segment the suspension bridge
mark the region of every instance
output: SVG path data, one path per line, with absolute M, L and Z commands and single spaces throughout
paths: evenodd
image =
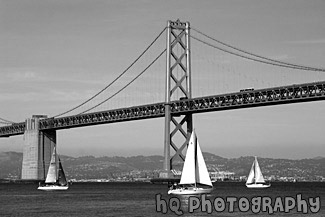
M 35 115 L 22 122 L 15 122 L 0 117 L 0 137 L 9 137 L 19 135 L 24 135 L 24 143 L 22 173 L 22 179 L 35 180 L 44 179 L 53 148 L 56 144 L 56 131 L 66 129 L 121 122 L 158 118 L 165 118 L 164 153 L 164 163 L 161 178 L 172 178 L 171 170 L 176 160 L 185 160 L 184 151 L 188 143 L 193 127 L 193 114 L 229 110 L 307 102 L 325 100 L 325 69 L 321 68 L 295 64 L 255 54 L 223 42 L 202 32 L 194 27 L 190 27 L 190 23 L 178 21 L 168 21 L 167 27 L 163 29 L 148 47 L 118 76 L 114 80 L 101 90 L 80 104 L 62 113 L 51 116 Z M 141 59 L 153 59 L 150 63 L 143 63 L 133 75 L 130 71 Z M 161 47 L 162 43 L 158 41 L 163 39 L 167 41 L 165 47 Z M 150 52 L 157 43 L 156 54 Z M 196 52 L 199 46 L 207 50 Z M 145 98 L 145 102 L 138 100 L 139 96 Z M 202 71 L 210 71 L 209 75 L 203 73 Z M 253 69 L 259 73 L 250 73 Z M 203 57 L 195 55 L 204 53 Z M 110 89 L 116 84 L 116 89 Z M 113 100 L 119 102 L 114 105 Z M 207 67 L 207 63 L 213 66 Z

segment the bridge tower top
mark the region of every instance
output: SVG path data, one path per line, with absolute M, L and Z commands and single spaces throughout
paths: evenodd
M 166 68 L 166 102 L 168 103 L 172 99 L 177 100 L 184 97 L 189 99 L 192 97 L 191 86 L 191 76 L 190 53 L 190 22 L 180 22 L 180 20 L 176 21 L 168 21 L 167 26 L 167 37 Z

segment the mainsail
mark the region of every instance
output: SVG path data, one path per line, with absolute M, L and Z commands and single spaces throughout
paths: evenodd
M 45 182 L 46 183 L 55 183 L 57 178 L 57 174 L 56 157 L 56 148 L 54 147 L 51 159 L 50 164 L 47 175 Z
M 196 156 L 195 155 L 194 134 L 192 133 L 187 149 L 185 161 L 183 167 L 180 183 L 181 184 L 192 184 L 196 182 L 195 161 Z
M 196 135 L 194 130 L 191 136 L 187 150 L 186 157 L 183 168 L 180 184 L 194 184 L 198 183 L 207 185 L 212 186 L 212 185 L 202 153 Z
M 255 182 L 255 161 L 254 161 L 251 168 L 249 175 L 247 179 L 246 184 L 250 184 Z

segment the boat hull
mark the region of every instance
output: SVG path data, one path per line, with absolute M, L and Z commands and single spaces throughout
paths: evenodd
M 68 189 L 68 186 L 63 186 L 53 185 L 50 185 L 46 186 L 39 186 L 38 189 L 39 190 L 49 191 L 66 190 Z
M 249 188 L 267 188 L 271 186 L 271 184 L 264 184 L 261 183 L 257 184 L 246 184 L 246 187 Z
M 176 188 L 178 189 L 173 189 L 168 191 L 168 194 L 179 195 L 188 195 L 203 194 L 207 194 L 212 192 L 213 188 L 186 188 L 188 189 L 184 188 Z

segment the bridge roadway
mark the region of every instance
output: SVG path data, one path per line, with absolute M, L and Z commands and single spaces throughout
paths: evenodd
M 172 101 L 170 104 L 171 108 L 171 112 L 173 116 L 182 115 L 188 113 L 198 113 L 247 108 L 285 104 L 325 100 L 325 81 L 278 87 L 240 92 L 224 94 Z M 164 117 L 165 113 L 165 102 L 150 104 L 118 109 L 109 110 L 78 115 L 44 119 L 40 120 L 40 130 L 44 130 L 48 129 L 57 130 L 95 125 L 137 120 Z M 25 129 L 25 122 L 19 122 L 11 125 L 0 127 L 0 137 L 7 137 L 24 134 Z

